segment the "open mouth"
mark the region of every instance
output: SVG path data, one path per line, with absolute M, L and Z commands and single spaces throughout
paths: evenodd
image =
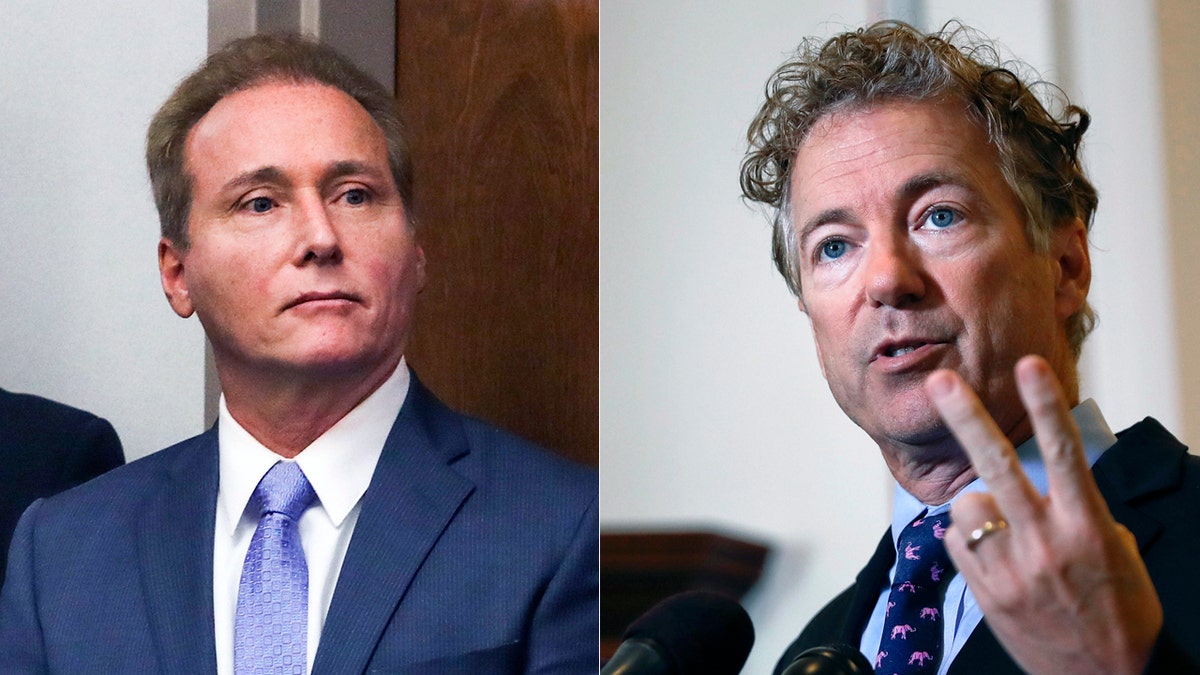
M 894 367 L 898 364 L 907 363 L 923 354 L 932 354 L 941 346 L 947 344 L 949 340 L 925 336 L 927 337 L 901 339 L 879 343 L 874 351 L 870 361 L 880 361 Z M 904 358 L 915 353 L 918 355 L 910 358 Z
M 888 346 L 883 350 L 882 355 L 886 357 L 895 357 L 910 353 L 930 343 L 925 342 L 918 342 L 918 343 Z

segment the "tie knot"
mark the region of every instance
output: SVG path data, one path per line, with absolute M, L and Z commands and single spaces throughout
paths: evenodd
M 298 520 L 300 516 L 315 500 L 316 495 L 304 474 L 296 462 L 280 462 L 275 464 L 265 475 L 256 487 L 251 500 L 259 510 L 260 518 L 269 513 L 277 513 L 282 514 L 294 520 Z
M 912 522 L 901 532 L 898 542 L 897 579 L 906 579 L 929 587 L 938 585 L 950 575 L 946 574 L 953 568 L 943 542 L 944 534 L 950 523 L 950 514 L 946 512 L 932 516 L 922 515 Z

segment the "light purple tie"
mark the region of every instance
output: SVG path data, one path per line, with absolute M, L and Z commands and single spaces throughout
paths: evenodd
M 249 547 L 241 574 L 235 622 L 234 658 L 236 675 L 303 675 L 306 671 L 308 599 L 308 572 L 298 528 L 298 519 L 315 499 L 315 493 L 298 465 L 293 462 L 279 462 L 270 469 L 255 489 L 249 504 L 260 511 L 260 520 Z

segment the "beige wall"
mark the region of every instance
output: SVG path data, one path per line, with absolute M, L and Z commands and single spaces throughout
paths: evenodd
M 1182 414 L 1180 431 L 1191 444 L 1193 452 L 1200 451 L 1200 13 L 1195 2 L 1188 0 L 1158 0 L 1159 53 L 1163 86 L 1163 122 L 1168 192 L 1167 206 L 1171 233 L 1169 246 L 1178 335 L 1180 397 Z

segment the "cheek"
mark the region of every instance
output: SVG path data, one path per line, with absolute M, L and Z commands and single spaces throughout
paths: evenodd
M 228 255 L 219 257 L 211 256 L 197 262 L 193 269 L 202 269 L 202 273 L 189 276 L 189 286 L 193 301 L 197 303 L 197 311 L 225 314 L 245 314 L 251 304 L 250 298 L 272 298 L 272 278 L 265 272 L 267 265 L 265 261 L 251 256 Z
M 390 282 L 390 287 L 407 294 L 419 283 L 421 272 L 421 250 L 414 242 L 410 233 L 405 234 L 390 242 L 389 246 L 380 248 L 391 252 L 387 257 L 376 260 L 373 272 L 377 278 L 387 277 Z
M 402 319 L 411 313 L 413 303 L 420 284 L 420 276 L 418 266 L 418 256 L 412 246 L 406 245 L 379 248 L 381 255 L 373 256 L 364 268 L 369 278 L 369 282 L 390 309 L 386 312 L 394 318 Z
M 839 373 L 848 368 L 853 350 L 852 329 L 852 317 L 834 314 L 827 311 L 818 311 L 809 315 L 819 363 L 824 376 L 829 379 L 831 374 Z
M 391 298 L 397 295 L 402 287 L 407 274 L 407 265 L 381 258 L 371 260 L 366 269 L 372 286 L 378 289 L 387 297 Z
M 1022 260 L 1012 260 L 1006 263 L 984 267 L 978 275 L 959 286 L 959 297 L 950 301 L 967 323 L 982 333 L 981 340 L 992 353 L 986 357 L 1005 364 L 1024 354 L 1037 351 L 1054 332 L 1054 301 L 1053 284 L 1045 266 L 1026 257 Z

